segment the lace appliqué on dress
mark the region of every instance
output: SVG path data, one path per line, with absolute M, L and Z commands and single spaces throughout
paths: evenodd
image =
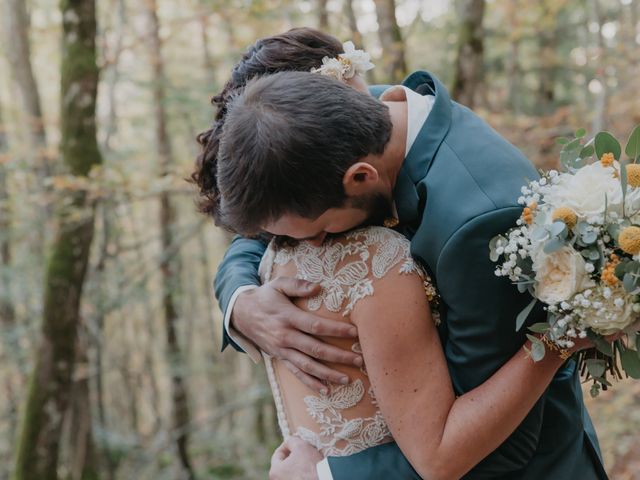
M 302 242 L 293 247 L 283 247 L 276 252 L 272 262 L 281 266 L 293 261 L 297 270 L 297 276 L 308 281 L 321 284 L 323 288 L 318 295 L 308 300 L 308 308 L 313 311 L 318 310 L 323 305 L 328 311 L 341 312 L 343 316 L 348 316 L 358 300 L 373 294 L 372 276 L 377 279 L 383 278 L 391 268 L 401 262 L 399 272 L 404 274 L 415 273 L 423 279 L 427 296 L 430 302 L 436 302 L 436 293 L 430 280 L 410 255 L 410 242 L 396 231 L 380 227 L 369 227 L 349 232 L 345 235 L 347 243 L 329 241 L 320 246 L 315 246 L 307 242 Z M 351 258 L 347 263 L 343 264 L 346 258 Z
M 301 242 L 293 247 L 284 247 L 276 250 L 272 242 L 259 268 L 263 281 L 269 281 L 274 264 L 283 265 L 293 261 L 297 269 L 296 276 L 323 286 L 321 293 L 308 300 L 308 309 L 317 310 L 323 305 L 327 310 L 348 316 L 358 301 L 374 293 L 373 279 L 381 279 L 395 266 L 399 266 L 399 272 L 405 274 L 417 274 L 423 280 L 427 297 L 433 306 L 437 300 L 436 293 L 429 278 L 411 256 L 408 240 L 395 231 L 380 227 L 370 227 L 345 234 L 347 242 L 327 241 L 321 246 L 317 247 L 307 242 Z M 270 357 L 263 353 L 267 368 L 267 372 L 273 393 L 280 427 L 284 436 L 295 434 L 314 446 L 325 456 L 346 456 L 383 443 L 391 439 L 391 434 L 378 407 L 374 415 L 364 418 L 345 418 L 344 411 L 355 406 L 362 401 L 366 394 L 373 405 L 377 407 L 377 402 L 371 385 L 366 391 L 362 380 L 358 379 L 346 385 L 330 385 L 328 394 L 304 396 L 307 413 L 319 426 L 318 432 L 300 426 L 293 433 L 288 425 L 283 400 Z M 362 353 L 359 342 L 352 344 L 352 351 Z M 433 308 L 433 316 L 437 323 L 437 310 Z M 365 366 L 360 371 L 367 375 Z
M 303 398 L 307 407 L 307 411 L 320 427 L 320 432 L 315 432 L 300 426 L 296 432 L 298 436 L 314 446 L 326 456 L 345 456 L 359 452 L 367 448 L 379 445 L 392 436 L 380 411 L 376 411 L 374 417 L 346 419 L 340 411 L 356 406 L 362 399 L 365 393 L 364 384 L 360 378 L 347 385 L 333 387 L 328 394 L 317 396 L 307 396 Z M 345 443 L 341 447 L 339 443 Z

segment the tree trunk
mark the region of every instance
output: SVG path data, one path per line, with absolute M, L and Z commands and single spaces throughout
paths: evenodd
M 507 88 L 507 92 L 506 96 L 509 110 L 516 115 L 520 112 L 520 81 L 521 69 L 519 59 L 519 54 L 520 38 L 512 33 L 520 30 L 518 15 L 518 2 L 511 1 L 506 3 L 507 15 L 507 20 L 509 27 L 511 33 L 509 37 L 510 44 L 509 55 L 506 62 Z
M 111 7 L 117 9 L 117 18 L 115 26 L 112 33 L 115 38 L 115 44 L 113 48 L 113 52 L 110 58 L 111 62 L 109 68 L 103 70 L 104 86 L 107 93 L 107 102 L 108 112 L 104 128 L 105 133 L 102 148 L 108 158 L 108 154 L 112 149 L 112 139 L 117 132 L 117 117 L 116 86 L 120 77 L 119 64 L 120 59 L 123 48 L 123 40 L 125 36 L 126 14 L 126 8 L 124 0 L 116 0 L 116 5 Z
M 594 113 L 591 128 L 594 133 L 606 129 L 607 121 L 608 97 L 608 91 L 605 73 L 606 64 L 601 64 L 596 71 L 595 78 L 600 84 L 601 88 L 600 92 L 592 93 L 596 96 L 595 101 Z M 598 58 L 603 59 L 606 48 L 605 42 L 601 31 L 604 20 L 600 5 L 598 0 L 589 1 L 592 21 L 596 22 L 599 26 L 598 31 L 595 35 L 597 36 Z
M 8 190 L 7 172 L 8 156 L 8 145 L 5 127 L 3 117 L 2 107 L 0 105 L 0 321 L 3 325 L 12 326 L 15 316 L 11 292 L 11 276 L 9 270 L 11 266 L 11 211 Z
M 69 193 L 73 212 L 59 213 L 56 218 L 58 228 L 46 274 L 42 330 L 41 338 L 24 410 L 19 444 L 17 448 L 14 476 L 16 480 L 56 480 L 57 474 L 61 430 L 65 414 L 68 410 L 76 350 L 76 339 L 80 320 L 79 309 L 93 232 L 94 212 L 84 193 Z M 95 41 L 96 31 L 95 4 L 93 0 L 63 0 L 61 4 L 63 24 L 61 79 L 61 135 L 60 150 L 64 164 L 71 175 L 86 176 L 92 167 L 102 161 L 97 143 L 95 117 L 98 76 Z
M 183 370 L 181 366 L 183 358 L 178 338 L 177 325 L 179 318 L 177 308 L 180 271 L 179 255 L 169 257 L 167 253 L 173 248 L 173 230 L 175 222 L 175 208 L 167 191 L 160 194 L 160 222 L 163 259 L 160 265 L 163 285 L 163 308 L 171 373 L 173 409 L 173 426 L 178 456 L 184 470 L 191 479 L 195 477 L 188 449 L 189 438 L 187 429 L 190 419 L 187 387 L 183 377 Z M 156 0 L 148 0 L 150 27 L 149 39 L 154 75 L 153 91 L 156 126 L 155 138 L 161 176 L 169 175 L 173 161 L 165 105 L 166 98 L 165 85 L 166 80 L 162 56 L 157 13 Z
M 452 98 L 473 109 L 477 91 L 482 82 L 484 50 L 482 25 L 485 7 L 485 0 L 457 0 L 456 5 L 457 12 L 460 19 L 459 35 L 452 93 Z
M 396 19 L 395 10 L 395 0 L 374 0 L 376 9 L 380 42 L 383 50 L 383 76 L 382 80 L 392 83 L 398 83 L 403 79 L 407 72 L 407 68 L 405 58 L 405 49 L 401 31 Z
M 51 173 L 47 153 L 47 142 L 38 87 L 32 67 L 29 37 L 29 18 L 24 0 L 4 0 L 1 12 L 5 45 L 12 46 L 4 50 L 14 82 L 20 94 L 23 112 L 27 120 L 30 150 L 33 155 L 33 159 L 29 161 L 33 170 L 39 190 L 44 193 L 48 190 L 44 181 Z M 46 204 L 36 209 L 37 217 L 36 235 L 33 240 L 33 248 L 37 255 L 43 255 L 45 246 L 45 226 L 47 221 L 52 215 L 51 208 Z
M 6 44 L 12 46 L 5 51 L 12 74 L 19 90 L 25 114 L 28 118 L 33 151 L 37 152 L 35 168 L 40 174 L 41 178 L 48 176 L 49 172 L 46 157 L 46 136 L 43 121 L 39 92 L 31 64 L 31 55 L 28 34 L 29 18 L 24 0 L 5 0 L 4 15 L 4 30 Z
M 319 29 L 326 32 L 329 28 L 328 13 L 327 6 L 328 0 L 318 0 L 318 23 Z
M 364 49 L 362 34 L 359 30 L 357 23 L 355 12 L 353 6 L 353 0 L 345 0 L 344 8 L 346 17 L 347 17 L 349 28 L 351 35 L 351 40 L 355 43 L 356 48 L 360 49 Z
M 69 438 L 70 442 L 69 459 L 69 480 L 91 480 L 99 478 L 97 459 L 93 437 L 92 420 L 90 400 L 89 380 L 88 375 L 89 371 L 88 342 L 86 328 L 83 328 L 77 342 L 76 371 L 71 396 L 71 403 L 69 411 Z
M 540 20 L 540 24 L 549 26 L 546 28 L 541 28 L 538 33 L 539 45 L 539 62 L 540 68 L 539 77 L 538 94 L 539 104 L 543 113 L 547 113 L 551 111 L 556 98 L 555 91 L 557 64 L 558 63 L 556 53 L 558 42 L 558 29 L 557 16 L 559 12 L 557 8 L 547 5 L 541 2 L 542 12 L 542 17 Z
M 208 32 L 210 27 L 209 22 L 209 17 L 203 13 L 200 17 L 200 23 L 203 58 L 203 65 L 205 72 L 204 77 L 207 83 L 207 88 L 211 89 L 215 84 L 214 65 L 210 49 Z
M 351 35 L 351 40 L 355 43 L 356 48 L 366 50 L 362 34 L 359 30 L 357 23 L 355 11 L 353 7 L 353 0 L 345 0 L 344 9 L 348 22 Z M 370 84 L 375 84 L 375 69 L 371 69 L 365 73 L 366 81 Z

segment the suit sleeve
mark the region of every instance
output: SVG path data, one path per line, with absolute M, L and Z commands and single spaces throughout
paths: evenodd
M 489 241 L 496 235 L 505 232 L 514 225 L 521 212 L 521 207 L 508 207 L 483 214 L 467 222 L 452 235 L 440 253 L 436 272 L 437 286 L 447 308 L 442 334 L 443 342 L 453 384 L 457 394 L 463 394 L 484 382 L 520 349 L 525 341 L 528 325 L 545 319 L 541 308 L 535 309 L 529 317 L 525 326 L 518 332 L 515 328 L 515 320 L 518 314 L 532 299 L 528 293 L 520 293 L 508 279 L 494 275 L 496 265 L 489 258 Z M 495 478 L 520 470 L 526 466 L 536 451 L 541 430 L 544 405 L 544 394 L 516 431 L 496 450 L 471 471 L 469 479 Z
M 258 272 L 259 265 L 266 248 L 266 244 L 259 240 L 236 236 L 227 250 L 223 259 L 219 266 L 214 282 L 215 295 L 221 310 L 225 316 L 231 300 L 237 289 L 247 286 L 257 286 L 261 284 Z M 222 351 L 230 344 L 238 351 L 243 351 L 229 336 L 227 331 L 223 329 L 223 338 Z
M 339 457 L 328 457 L 332 480 L 386 480 L 391 479 L 420 480 L 419 476 L 403 455 L 396 443 L 392 442 L 367 449 L 354 455 Z

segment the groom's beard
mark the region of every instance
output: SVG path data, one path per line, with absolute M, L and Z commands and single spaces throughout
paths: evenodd
M 375 193 L 358 196 L 349 200 L 352 207 L 367 211 L 367 218 L 359 227 L 372 226 L 382 226 L 387 219 L 394 216 L 394 213 L 392 200 L 381 193 Z

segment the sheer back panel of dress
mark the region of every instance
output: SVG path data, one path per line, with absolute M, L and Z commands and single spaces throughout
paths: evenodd
M 292 276 L 321 284 L 323 288 L 318 296 L 308 299 L 299 299 L 294 302 L 301 308 L 327 318 L 350 323 L 350 314 L 359 300 L 375 293 L 375 282 L 394 269 L 399 273 L 417 275 L 423 280 L 427 296 L 435 299 L 435 292 L 426 276 L 410 255 L 408 240 L 395 231 L 380 227 L 367 227 L 329 238 L 319 247 L 303 241 L 294 246 L 278 247 L 272 241 L 265 254 L 260 269 L 263 282 L 282 276 Z M 328 365 L 350 376 L 350 383 L 346 385 L 328 385 L 328 394 L 320 395 L 304 386 L 282 363 L 263 354 L 277 410 L 279 424 L 284 436 L 297 435 L 315 446 L 325 456 L 351 455 L 367 448 L 391 441 L 392 437 L 376 403 L 375 396 L 364 367 L 360 369 L 343 365 Z M 360 345 L 352 340 L 326 337 L 325 342 L 360 353 Z

